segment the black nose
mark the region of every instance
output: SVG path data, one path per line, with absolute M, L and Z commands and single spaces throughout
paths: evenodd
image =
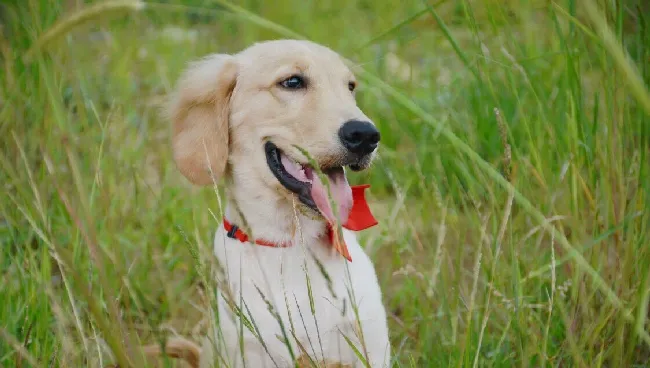
M 362 155 L 368 154 L 375 150 L 380 140 L 380 134 L 373 124 L 364 121 L 350 120 L 342 125 L 342 126 L 339 130 L 339 137 L 344 146 L 351 152 Z

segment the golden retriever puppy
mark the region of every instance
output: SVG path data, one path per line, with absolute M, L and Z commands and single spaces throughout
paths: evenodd
M 214 238 L 214 253 L 224 271 L 220 279 L 229 291 L 218 293 L 218 317 L 213 320 L 213 329 L 200 348 L 189 342 L 171 341 L 169 347 L 175 355 L 199 362 L 200 368 L 226 364 L 233 367 L 287 367 L 297 365 L 364 367 L 359 355 L 372 367 L 389 367 L 390 349 L 385 309 L 373 264 L 357 241 L 354 233 L 376 224 L 363 196 L 367 186 L 350 187 L 345 170 L 359 171 L 368 168 L 377 150 L 381 135 L 371 120 L 358 107 L 355 100 L 356 78 L 338 54 L 324 46 L 302 40 L 276 40 L 256 44 L 234 55 L 214 54 L 191 64 L 181 78 L 168 110 L 173 127 L 173 155 L 179 171 L 195 185 L 210 185 L 224 179 L 228 197 L 223 221 Z

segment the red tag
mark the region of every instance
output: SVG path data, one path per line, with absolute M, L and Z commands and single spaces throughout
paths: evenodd
M 369 183 L 364 185 L 354 186 L 352 188 L 353 205 L 350 211 L 349 216 L 346 222 L 343 226 L 347 229 L 354 231 L 361 231 L 378 224 L 378 222 L 374 217 L 366 201 L 365 194 L 365 190 L 370 187 Z
M 343 227 L 349 230 L 356 231 L 361 231 L 378 224 L 378 222 L 374 217 L 367 203 L 365 196 L 365 190 L 371 186 L 367 184 L 351 187 L 352 191 L 353 204 L 346 222 Z M 349 251 L 342 236 L 332 224 L 328 224 L 328 238 L 334 249 L 349 261 L 352 261 Z

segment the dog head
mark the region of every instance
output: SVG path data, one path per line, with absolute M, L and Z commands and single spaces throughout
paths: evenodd
M 315 169 L 316 165 L 328 180 L 331 196 L 341 219 L 345 219 L 352 204 L 351 190 L 345 175 L 345 167 L 355 171 L 366 169 L 374 157 L 381 136 L 373 123 L 358 107 L 355 100 L 356 79 L 338 54 L 326 47 L 306 41 L 280 40 L 258 43 L 235 55 L 215 54 L 191 64 L 180 79 L 175 97 L 170 105 L 169 114 L 173 124 L 173 155 L 180 172 L 194 184 L 207 185 L 227 176 L 238 197 L 262 198 L 276 202 L 297 197 L 303 205 L 332 222 L 336 215 L 329 204 L 327 187 Z

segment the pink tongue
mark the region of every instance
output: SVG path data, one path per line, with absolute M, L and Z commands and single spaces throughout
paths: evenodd
M 333 205 L 337 207 L 339 219 L 343 225 L 346 222 L 353 204 L 352 191 L 342 170 L 329 176 L 330 187 Z M 317 207 L 330 224 L 334 224 L 338 221 L 330 205 L 326 186 L 322 183 L 318 175 L 314 173 L 314 177 L 312 182 L 311 195 Z

